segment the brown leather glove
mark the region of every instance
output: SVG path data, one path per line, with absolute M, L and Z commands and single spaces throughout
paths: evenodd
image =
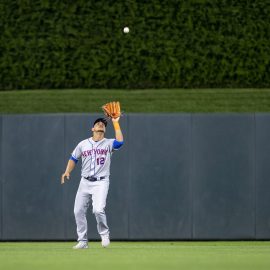
M 102 108 L 104 112 L 105 116 L 112 118 L 117 118 L 121 116 L 120 102 L 116 101 L 118 102 L 110 102 L 102 106 Z

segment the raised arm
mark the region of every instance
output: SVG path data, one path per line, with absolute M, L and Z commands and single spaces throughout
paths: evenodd
M 76 164 L 74 160 L 70 159 L 67 164 L 66 171 L 65 170 L 64 174 L 62 174 L 61 180 L 61 184 L 64 184 L 66 179 L 69 179 L 70 178 L 70 174 L 73 169 L 74 169 Z
M 124 139 L 123 136 L 120 126 L 119 121 L 120 117 L 116 118 L 112 118 L 112 122 L 114 127 L 115 133 L 115 139 L 119 142 L 123 142 Z

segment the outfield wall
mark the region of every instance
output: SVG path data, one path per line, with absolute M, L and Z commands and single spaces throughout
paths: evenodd
M 113 155 L 110 190 L 106 209 L 111 232 L 111 239 L 136 240 L 152 239 L 157 240 L 173 239 L 178 240 L 225 239 L 270 239 L 270 180 L 270 147 L 268 142 L 270 135 L 270 114 L 127 114 L 120 120 L 125 138 L 125 146 Z M 71 180 L 64 185 L 60 185 L 60 178 L 71 152 L 78 142 L 88 137 L 91 124 L 94 119 L 101 116 L 96 114 L 48 114 L 44 115 L 0 115 L 0 226 L 0 240 L 63 240 L 76 239 L 76 230 L 73 212 L 74 200 L 80 177 L 80 162 L 72 175 Z M 98 239 L 95 219 L 89 210 L 89 239 Z M 107 137 L 113 137 L 113 129 L 109 125 Z

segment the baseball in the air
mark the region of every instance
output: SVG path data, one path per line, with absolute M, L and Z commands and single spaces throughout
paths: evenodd
M 125 33 L 129 33 L 129 27 L 124 27 L 123 32 Z

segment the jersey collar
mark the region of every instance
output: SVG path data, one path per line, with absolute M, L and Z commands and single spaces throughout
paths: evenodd
M 95 143 L 99 143 L 103 141 L 104 140 L 106 139 L 104 137 L 102 140 L 96 141 L 93 140 L 93 137 L 91 137 L 90 140 L 91 142 L 97 144 Z

